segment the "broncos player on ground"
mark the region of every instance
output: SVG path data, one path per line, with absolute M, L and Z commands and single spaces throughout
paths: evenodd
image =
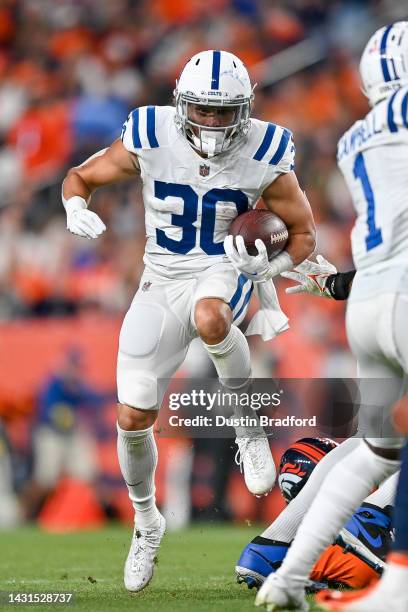
M 158 455 L 152 429 L 169 379 L 184 360 L 189 344 L 194 337 L 200 337 L 225 387 L 243 389 L 252 376 L 248 342 L 238 327 L 246 313 L 255 282 L 267 287 L 269 308 L 275 297 L 274 317 L 251 330 L 269 339 L 287 327 L 287 320 L 280 309 L 271 278 L 304 260 L 315 249 L 314 225 L 310 206 L 294 175 L 294 147 L 290 131 L 276 124 L 250 119 L 253 91 L 246 68 L 237 57 L 226 51 L 204 51 L 191 58 L 183 69 L 175 90 L 175 107 L 140 107 L 131 112 L 123 128 L 121 138 L 79 166 L 70 170 L 63 184 L 63 201 L 67 215 L 67 228 L 73 233 L 93 239 L 105 231 L 105 224 L 88 206 L 93 191 L 99 187 L 141 175 L 147 240 L 144 258 L 145 268 L 138 291 L 125 317 L 120 335 L 117 372 L 118 394 L 118 458 L 135 510 L 135 530 L 125 568 L 125 587 L 131 591 L 139 591 L 149 583 L 153 575 L 154 559 L 165 529 L 165 522 L 155 504 L 155 473 Z M 236 216 L 255 206 L 261 196 L 267 208 L 281 217 L 288 227 L 289 237 L 286 249 L 269 263 L 263 242 L 256 257 L 234 251 L 234 267 L 224 252 L 224 243 L 230 224 Z M 266 494 L 274 484 L 276 472 L 263 428 L 237 428 L 237 439 L 247 487 L 255 494 Z M 234 387 L 231 380 L 241 382 Z
M 270 611 L 291 605 L 302 610 L 308 610 L 304 589 L 311 567 L 325 546 L 335 537 L 342 525 L 373 487 L 395 471 L 399 464 L 399 453 L 405 439 L 398 434 L 389 419 L 391 406 L 406 390 L 403 377 L 408 373 L 407 317 L 408 313 L 408 176 L 406 169 L 408 159 L 408 22 L 398 22 L 379 29 L 370 39 L 362 55 L 360 70 L 364 90 L 373 108 L 363 120 L 356 122 L 338 142 L 338 163 L 351 193 L 357 216 L 352 235 L 352 249 L 356 270 L 348 302 L 346 324 L 349 343 L 358 363 L 358 374 L 361 379 L 361 405 L 358 428 L 363 439 L 327 475 L 302 523 L 280 569 L 266 580 L 257 597 L 257 605 L 265 604 Z M 343 606 L 345 610 L 379 612 L 386 609 L 401 612 L 408 610 L 408 594 L 406 588 L 392 589 L 376 589 L 376 595 Z M 407 575 L 406 562 L 392 553 L 382 584 L 401 584 L 401 577 Z
M 387 479 L 378 490 L 368 496 L 340 532 L 334 543 L 327 547 L 312 568 L 309 587 L 313 590 L 329 587 L 364 588 L 379 578 L 385 565 L 385 557 L 392 541 L 391 514 L 398 474 L 394 474 Z M 292 444 L 282 455 L 279 468 L 279 486 L 286 503 L 290 505 L 306 485 L 317 464 L 329 453 L 339 445 L 327 438 L 303 438 Z M 243 549 L 235 569 L 238 583 L 245 582 L 249 588 L 260 587 L 268 576 L 279 568 L 289 549 L 290 542 L 278 540 L 270 537 L 270 527 L 256 537 Z

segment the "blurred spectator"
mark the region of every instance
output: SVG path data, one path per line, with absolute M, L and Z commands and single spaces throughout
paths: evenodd
M 22 518 L 22 509 L 16 495 L 14 490 L 12 464 L 9 445 L 5 430 L 0 420 L 0 497 L 1 501 L 0 506 L 0 529 L 13 527 L 19 524 Z
M 63 475 L 87 482 L 93 481 L 97 473 L 94 438 L 90 435 L 89 421 L 95 420 L 95 412 L 107 401 L 107 396 L 101 393 L 84 383 L 82 376 L 81 354 L 73 348 L 65 356 L 62 366 L 44 384 L 38 399 L 37 420 L 33 435 L 33 478 L 25 493 L 28 515 L 33 516 L 46 495 L 53 489 Z

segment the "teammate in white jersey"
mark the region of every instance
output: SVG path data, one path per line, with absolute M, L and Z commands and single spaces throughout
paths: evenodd
M 139 591 L 152 579 L 155 555 L 165 530 L 165 521 L 156 507 L 154 477 L 157 461 L 157 452 L 152 428 L 166 388 L 166 380 L 172 376 L 183 361 L 191 340 L 200 337 L 224 385 L 237 378 L 245 386 L 251 378 L 250 355 L 246 339 L 238 327 L 246 314 L 254 283 L 258 283 L 271 317 L 258 328 L 267 338 L 286 328 L 286 319 L 280 310 L 271 278 L 304 260 L 314 249 L 314 225 L 309 203 L 299 187 L 294 171 L 294 147 L 290 131 L 279 126 L 250 118 L 253 91 L 246 68 L 238 58 L 229 53 L 215 50 L 199 53 L 189 60 L 182 72 L 175 91 L 176 107 L 142 107 L 131 112 L 117 141 L 68 173 L 63 185 L 63 197 L 69 231 L 93 239 L 106 229 L 101 219 L 87 208 L 92 193 L 96 188 L 138 175 L 142 178 L 147 240 L 144 260 L 146 267 L 137 293 L 124 320 L 120 335 L 117 372 L 118 392 L 118 454 L 120 466 L 136 512 L 135 531 L 125 569 L 125 585 L 128 590 Z M 264 243 L 258 242 L 259 256 L 249 257 L 241 240 L 237 239 L 238 252 L 230 241 L 226 241 L 229 257 L 224 253 L 224 243 L 230 224 L 236 216 L 255 206 L 261 195 L 267 207 L 283 219 L 290 232 L 286 250 L 268 263 Z M 266 494 L 273 486 L 276 473 L 266 435 L 260 427 L 237 429 L 237 438 L 247 486 L 255 494 Z
M 266 604 L 268 610 L 275 610 L 292 605 L 299 609 L 308 610 L 304 589 L 311 567 L 325 546 L 331 542 L 342 525 L 371 490 L 397 469 L 399 453 L 405 439 L 396 432 L 389 418 L 391 406 L 406 390 L 404 377 L 408 372 L 408 335 L 406 322 L 408 315 L 408 175 L 406 168 L 408 161 L 408 22 L 398 22 L 379 30 L 372 36 L 363 53 L 360 66 L 363 89 L 373 108 L 363 120 L 355 123 L 338 142 L 338 162 L 351 193 L 357 216 L 352 233 L 352 251 L 356 270 L 348 302 L 346 324 L 349 343 L 358 365 L 358 375 L 361 379 L 361 405 L 359 419 L 360 440 L 349 440 L 331 453 L 331 463 L 337 456 L 341 459 L 328 473 L 303 520 L 281 568 L 265 582 L 257 597 L 257 605 Z M 381 589 L 371 596 L 345 604 L 343 609 L 355 612 L 382 612 L 386 609 L 395 612 L 405 612 L 408 608 L 408 594 L 406 588 L 394 588 L 408 577 L 407 567 L 400 567 L 393 556 L 385 573 Z M 312 269 L 312 262 L 306 262 L 297 268 L 298 274 L 313 275 L 307 279 L 297 276 L 304 290 L 312 292 L 320 285 L 322 293 L 327 290 L 325 276 L 334 272 L 322 261 L 322 269 Z M 324 458 L 322 466 L 329 464 Z

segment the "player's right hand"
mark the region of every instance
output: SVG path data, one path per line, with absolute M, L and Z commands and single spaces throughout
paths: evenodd
M 325 259 L 322 255 L 316 255 L 317 262 L 306 260 L 294 268 L 294 271 L 282 272 L 280 276 L 297 282 L 297 284 L 286 289 L 286 294 L 307 293 L 322 297 L 333 298 L 326 285 L 327 277 L 337 273 L 336 267 Z
M 250 255 L 247 251 L 243 237 L 239 235 L 235 237 L 235 245 L 234 242 L 234 236 L 228 234 L 224 240 L 224 249 L 226 254 L 233 265 L 238 272 L 243 274 L 250 280 L 256 283 L 263 282 L 273 277 L 270 271 L 270 264 L 268 260 L 266 247 L 262 240 L 258 239 L 255 242 L 255 246 L 258 252 L 256 256 Z
M 87 209 L 80 209 L 78 210 L 74 210 L 67 212 L 67 229 L 73 234 L 91 239 L 95 239 L 106 230 L 106 226 L 97 214 Z

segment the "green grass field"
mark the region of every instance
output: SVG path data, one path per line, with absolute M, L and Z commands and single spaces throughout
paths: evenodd
M 122 579 L 122 571 L 130 540 L 130 530 L 117 526 L 109 527 L 99 531 L 62 535 L 50 535 L 30 526 L 0 533 L 0 591 L 5 592 L 75 592 L 75 605 L 4 605 L 1 609 L 34 610 L 48 610 L 69 609 L 88 612 L 133 610 L 174 612 L 178 611 L 211 612 L 254 611 L 254 600 L 255 592 L 235 583 L 234 572 L 235 563 L 243 546 L 260 531 L 252 527 L 215 526 L 211 524 L 204 524 L 181 532 L 166 535 L 161 549 L 154 579 L 150 586 L 139 594 L 131 595 L 124 590 Z

